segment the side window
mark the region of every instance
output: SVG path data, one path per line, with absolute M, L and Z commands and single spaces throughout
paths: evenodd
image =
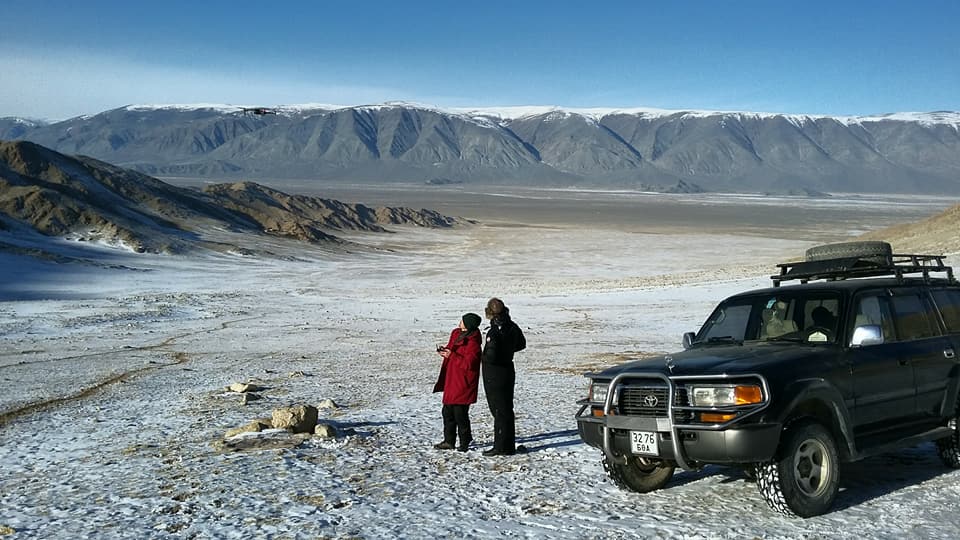
M 960 333 L 960 290 L 955 290 L 950 289 L 946 290 L 938 290 L 930 291 L 941 313 L 948 332 L 953 333 Z
M 916 292 L 907 294 L 899 294 L 891 298 L 895 326 L 899 341 L 907 341 L 931 337 L 939 335 L 934 315 Z
M 881 328 L 882 335 L 885 342 L 897 341 L 889 306 L 886 297 L 882 296 L 883 292 L 877 292 L 864 294 L 858 297 L 855 302 L 854 321 L 854 326 L 876 325 Z

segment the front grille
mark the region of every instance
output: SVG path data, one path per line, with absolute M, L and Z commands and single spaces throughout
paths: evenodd
M 619 413 L 624 415 L 648 417 L 667 417 L 667 387 L 653 387 L 623 386 L 620 391 L 619 408 Z
M 629 416 L 652 417 L 666 418 L 668 402 L 667 397 L 668 390 L 666 386 L 649 386 L 625 385 L 620 388 L 617 409 L 618 414 Z M 674 399 L 674 405 L 687 405 L 687 392 L 685 388 L 677 387 Z M 674 416 L 674 422 L 682 423 L 688 419 L 690 413 L 683 411 L 677 411 Z

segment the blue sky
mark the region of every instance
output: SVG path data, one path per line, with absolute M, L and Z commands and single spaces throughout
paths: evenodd
M 571 107 L 643 107 L 850 115 L 913 111 L 960 110 L 960 40 L 956 39 L 960 1 L 819 0 L 585 1 L 386 2 L 372 1 L 249 2 L 191 1 L 149 2 L 2 0 L 0 8 L 0 115 L 60 119 L 131 104 L 218 103 L 270 106 L 301 103 L 362 104 L 401 100 L 441 106 L 557 105 Z

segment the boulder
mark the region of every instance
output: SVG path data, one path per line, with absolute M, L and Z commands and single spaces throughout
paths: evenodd
M 314 429 L 314 435 L 324 438 L 334 438 L 338 437 L 339 433 L 337 429 L 334 425 L 327 423 L 318 423 Z
M 252 383 L 233 383 L 226 387 L 226 391 L 238 393 L 255 392 L 263 390 L 263 387 Z
M 335 403 L 332 399 L 324 399 L 317 405 L 318 409 L 333 410 L 339 409 L 339 405 Z
M 273 410 L 272 415 L 272 427 L 279 429 L 286 429 L 295 433 L 313 433 L 318 420 L 318 408 L 308 405 L 299 405 L 291 407 L 283 408 Z

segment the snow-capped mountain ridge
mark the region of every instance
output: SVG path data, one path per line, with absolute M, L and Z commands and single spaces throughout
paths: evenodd
M 780 117 L 797 124 L 812 120 L 832 119 L 847 125 L 869 122 L 892 121 L 915 122 L 931 125 L 940 124 L 960 126 L 960 111 L 898 112 L 863 115 L 832 115 L 720 110 L 670 109 L 643 107 L 569 107 L 546 105 L 488 107 L 445 107 L 406 101 L 388 101 L 378 104 L 344 105 L 340 104 L 310 103 L 267 106 L 273 110 L 288 113 L 301 113 L 306 111 L 371 110 L 398 108 L 424 110 L 467 117 L 486 117 L 503 121 L 550 114 L 560 114 L 580 116 L 598 120 L 610 115 L 629 115 L 650 118 L 677 116 L 700 118 L 719 116 L 766 119 Z M 133 104 L 120 108 L 133 111 L 168 110 L 194 111 L 199 110 L 211 110 L 225 113 L 236 112 L 263 106 L 248 104 L 196 103 L 192 104 Z M 13 117 L 24 122 L 36 122 L 31 120 Z
M 549 106 L 490 108 L 440 108 L 406 101 L 350 106 L 307 104 L 260 108 L 227 104 L 133 105 L 51 124 L 33 125 L 0 118 L 0 139 L 27 139 L 64 153 L 86 155 L 153 175 L 249 179 L 259 177 L 384 182 L 493 183 L 668 190 L 684 183 L 704 190 L 785 193 L 839 192 L 960 193 L 960 113 L 951 111 L 911 112 L 849 117 L 718 111 L 678 111 L 644 108 L 569 108 Z
M 718 110 L 668 109 L 644 107 L 568 107 L 548 105 L 485 107 L 445 107 L 410 101 L 389 101 L 379 104 L 348 105 L 324 103 L 306 103 L 270 106 L 251 104 L 208 103 L 130 104 L 111 111 L 148 112 L 164 111 L 175 112 L 210 112 L 241 115 L 261 106 L 280 116 L 297 117 L 347 110 L 380 112 L 384 110 L 401 109 L 432 112 L 456 117 L 486 127 L 500 126 L 514 121 L 536 117 L 547 117 L 551 120 L 582 116 L 592 122 L 599 122 L 608 117 L 617 116 L 631 116 L 651 121 L 667 118 L 690 119 L 719 118 L 722 123 L 725 119 L 754 120 L 784 119 L 799 128 L 811 122 L 832 120 L 846 126 L 889 121 L 916 123 L 925 126 L 945 125 L 960 131 L 960 111 L 899 112 L 864 115 L 831 115 Z M 0 138 L 4 138 L 4 124 L 30 129 L 69 121 L 90 120 L 99 114 L 86 114 L 62 121 L 51 121 L 20 117 L 0 117 Z

